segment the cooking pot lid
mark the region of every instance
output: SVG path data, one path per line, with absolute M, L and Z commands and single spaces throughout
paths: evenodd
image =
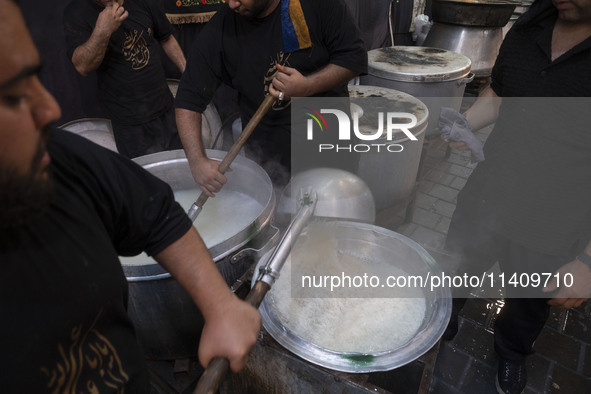
M 413 114 L 417 119 L 417 124 L 409 130 L 417 137 L 423 130 L 423 126 L 428 120 L 429 113 L 428 108 L 422 101 L 415 97 L 406 93 L 396 90 L 383 87 L 358 85 L 348 85 L 351 102 L 359 107 L 360 114 L 359 123 L 360 131 L 367 127 L 373 131 L 376 126 L 379 113 L 397 112 Z M 394 135 L 392 142 L 406 141 L 409 138 L 403 132 L 397 131 Z M 409 119 L 404 119 L 401 123 L 405 123 Z
M 367 105 L 362 105 L 366 98 L 373 105 L 373 98 L 382 98 L 389 101 L 389 105 L 386 109 L 387 111 L 404 112 L 413 114 L 417 119 L 417 124 L 419 125 L 428 120 L 428 107 L 419 99 L 409 94 L 397 90 L 384 87 L 359 85 L 349 85 L 348 90 L 353 103 L 357 104 L 361 108 L 364 113 L 368 111 Z M 373 111 L 379 111 L 379 108 L 375 109 Z
M 442 82 L 462 78 L 469 74 L 471 65 L 470 59 L 462 54 L 441 48 L 408 46 L 395 46 L 375 49 L 368 52 L 369 74 L 391 80 L 413 82 Z

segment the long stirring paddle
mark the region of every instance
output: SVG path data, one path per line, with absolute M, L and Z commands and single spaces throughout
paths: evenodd
M 300 203 L 300 207 L 287 229 L 278 245 L 272 254 L 265 266 L 261 271 L 254 285 L 246 297 L 245 301 L 256 308 L 258 308 L 266 295 L 273 285 L 290 252 L 299 235 L 314 214 L 317 200 L 316 192 L 312 189 L 308 190 L 300 190 L 301 195 L 299 199 Z M 215 394 L 226 375 L 230 369 L 230 364 L 228 359 L 221 357 L 216 357 L 212 359 L 199 380 L 193 394 Z
M 250 120 L 219 165 L 218 170 L 223 174 L 226 172 L 244 144 L 264 116 L 275 102 L 276 98 L 270 94 L 268 94 Z M 194 222 L 200 213 L 204 204 L 209 197 L 202 191 L 197 200 L 192 205 L 188 212 L 189 218 Z

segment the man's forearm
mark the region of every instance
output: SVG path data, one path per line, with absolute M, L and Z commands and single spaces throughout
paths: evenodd
M 154 257 L 163 267 L 167 269 L 187 291 L 206 319 L 213 313 L 220 309 L 219 306 L 234 296 L 220 274 L 205 245 L 195 229 L 191 228 L 186 234 Z
M 202 139 L 201 130 L 202 114 L 197 112 L 181 108 L 177 108 L 175 111 L 176 120 L 178 132 L 186 154 L 189 160 L 192 162 L 206 157 Z
M 474 131 L 476 131 L 495 122 L 497 118 L 502 99 L 498 96 L 496 94 L 492 88 L 489 87 L 484 90 L 473 105 L 466 111 L 465 115 L 468 122 Z
M 174 36 L 170 35 L 168 38 L 160 42 L 166 55 L 167 55 L 179 70 L 182 74 L 184 72 L 186 65 L 186 60 L 181 48 Z
M 334 87 L 344 83 L 348 83 L 352 79 L 358 75 L 358 73 L 349 69 L 333 64 L 328 64 L 328 65 L 317 71 L 307 76 L 309 80 L 310 93 L 306 95 L 309 96 L 332 89 Z
M 72 62 L 77 71 L 82 75 L 86 76 L 91 72 L 97 69 L 103 61 L 108 45 L 110 37 L 110 34 L 99 31 L 95 29 L 88 40 L 83 44 L 77 47 L 74 52 L 72 58 Z

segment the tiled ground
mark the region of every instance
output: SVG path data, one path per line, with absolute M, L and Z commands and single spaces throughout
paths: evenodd
M 553 309 L 551 316 L 535 345 L 536 353 L 528 358 L 528 385 L 525 392 L 529 394 L 554 393 L 582 394 L 591 392 L 591 307 L 567 310 Z M 430 387 L 430 393 L 443 394 L 495 393 L 496 356 L 493 349 L 493 325 L 495 317 L 502 305 L 502 300 L 475 297 L 469 300 L 461 315 L 458 335 L 452 341 L 441 343 Z M 435 139 L 429 147 L 423 165 L 410 223 L 401 226 L 396 229 L 423 245 L 445 267 L 448 260 L 441 250 L 455 205 L 457 195 L 464 185 L 473 168 L 469 163 L 469 152 L 447 152 L 446 146 Z M 484 141 L 491 129 L 487 128 L 477 134 Z

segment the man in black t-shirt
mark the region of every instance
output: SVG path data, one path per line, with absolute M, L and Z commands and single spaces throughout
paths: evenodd
M 542 330 L 549 315 L 550 306 L 569 308 L 579 306 L 591 296 L 591 137 L 589 126 L 591 119 L 591 0 L 580 0 L 554 3 L 550 0 L 539 0 L 516 22 L 505 38 L 493 69 L 491 85 L 465 114 L 467 120 L 475 130 L 495 122 L 494 128 L 487 140 L 484 149 L 485 160 L 478 165 L 460 194 L 447 236 L 446 248 L 459 253 L 462 261 L 461 272 L 481 277 L 497 260 L 505 278 L 505 303 L 494 324 L 495 350 L 500 359 L 497 380 L 498 392 L 521 393 L 526 384 L 525 356 L 533 353 L 533 344 Z M 456 314 L 466 300 L 453 299 Z M 465 149 L 465 144 L 454 142 L 452 146 Z M 542 278 L 541 286 L 534 285 L 537 278 Z M 457 326 L 456 315 L 450 323 Z M 450 326 L 449 336 L 455 332 Z
M 109 392 L 146 394 L 150 392 L 149 374 L 127 310 L 128 286 L 117 255 L 134 255 L 143 250 L 150 254 L 180 282 L 200 309 L 205 319 L 198 359 L 206 366 L 214 355 L 229 358 L 232 370 L 238 371 L 245 365 L 248 352 L 256 341 L 261 326 L 258 312 L 233 294 L 218 271 L 202 240 L 184 211 L 175 201 L 170 187 L 128 159 L 73 134 L 60 130 L 50 131 L 47 124 L 60 118 L 60 110 L 56 102 L 39 81 L 40 59 L 14 0 L 0 0 L 0 263 L 2 270 L 0 277 L 0 349 L 0 392 L 5 393 L 102 393 Z
M 192 174 L 200 188 L 211 197 L 227 180 L 217 169 L 219 163 L 206 157 L 201 138 L 201 114 L 222 82 L 237 90 L 243 127 L 263 101 L 266 94 L 271 94 L 280 100 L 269 110 L 247 142 L 251 157 L 258 161 L 268 171 L 275 182 L 282 183 L 289 179 L 291 137 L 290 132 L 290 98 L 311 96 L 348 97 L 347 83 L 357 75 L 367 71 L 367 55 L 359 32 L 342 0 L 252 0 L 230 3 L 219 10 L 196 39 L 188 57 L 187 70 L 181 80 L 175 103 L 179 133 L 191 165 Z M 287 47 L 285 30 L 286 8 L 301 7 L 300 23 L 305 18 L 305 32 L 309 34 L 309 45 L 295 49 Z M 283 175 L 277 167 L 288 173 Z
M 158 42 L 182 74 L 186 63 L 182 50 L 172 34 L 172 27 L 161 10 L 156 0 L 128 0 L 124 1 L 104 0 L 73 0 L 66 8 L 64 14 L 64 25 L 67 41 L 67 53 L 78 72 L 84 76 L 96 70 L 98 77 L 100 99 L 111 119 L 118 152 L 130 158 L 158 151 L 181 148 L 174 117 L 173 97 L 168 87 L 164 70 L 159 54 Z

